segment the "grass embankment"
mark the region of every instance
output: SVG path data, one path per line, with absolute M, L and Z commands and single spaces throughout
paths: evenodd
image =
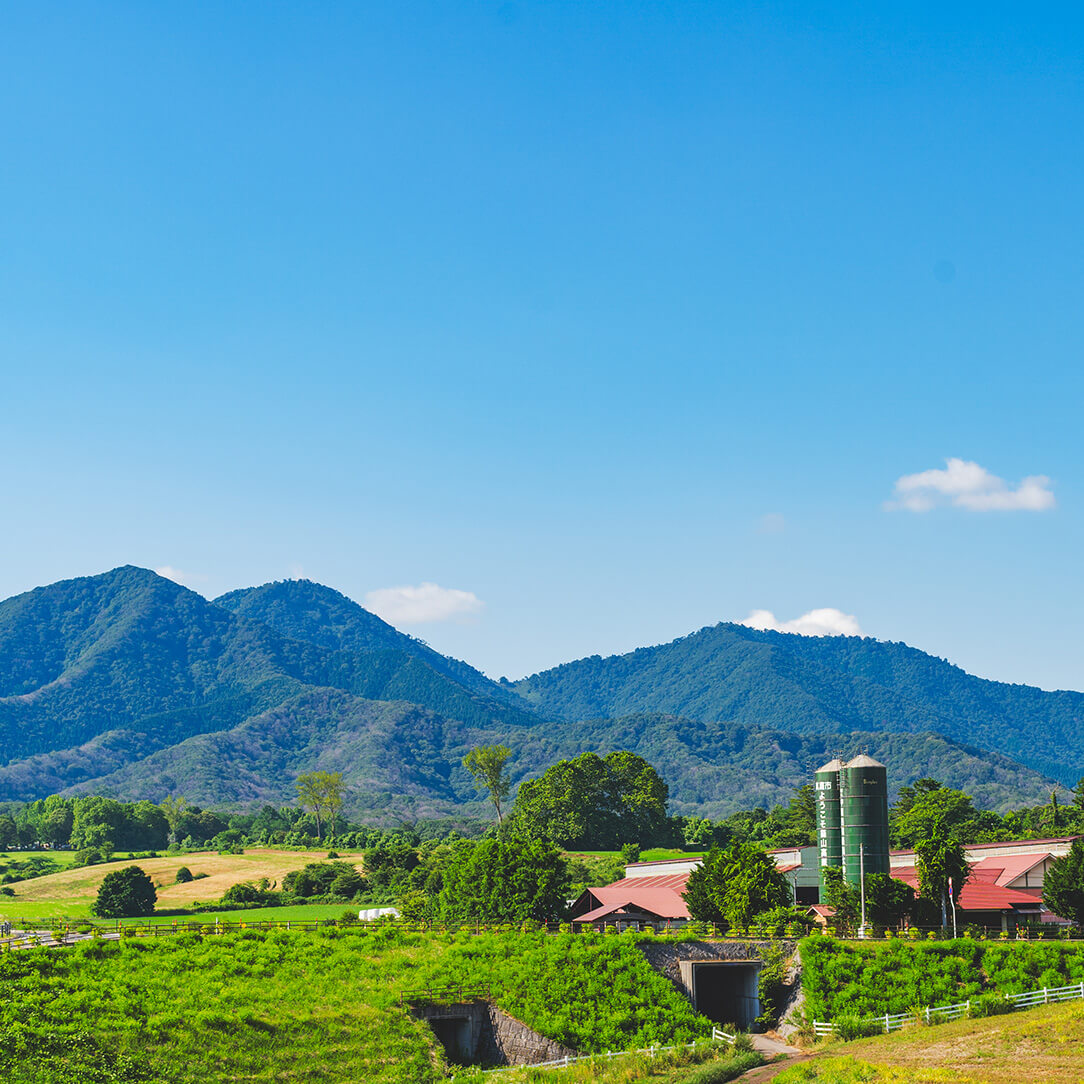
M 265 877 L 280 884 L 287 873 L 319 860 L 312 851 L 289 851 L 269 849 L 253 849 L 237 855 L 202 852 L 134 860 L 156 883 L 159 909 L 183 909 L 199 902 L 211 902 L 220 898 L 231 885 L 244 881 L 255 881 Z M 14 897 L 0 896 L 0 918 L 87 918 L 101 882 L 108 873 L 122 867 L 115 858 L 109 863 L 73 868 L 13 884 Z M 320 915 L 303 907 L 265 909 L 277 912 L 273 917 L 287 919 L 286 911 L 304 911 L 307 919 L 342 915 L 345 905 L 338 905 Z M 184 865 L 194 874 L 207 876 L 182 884 L 176 884 L 176 873 Z M 361 868 L 362 854 L 342 854 L 341 859 Z M 246 912 L 228 912 L 233 918 Z M 124 866 L 132 863 L 123 859 Z
M 884 1036 L 828 1047 L 828 1055 L 784 1071 L 775 1078 L 775 1084 L 861 1084 L 884 1081 L 890 1084 L 949 1081 L 959 1084 L 1019 1084 L 1022 1080 L 1044 1084 L 1077 1084 L 1084 1079 L 1084 1003 L 1067 1003 L 981 1020 L 961 1020 L 930 1028 L 919 1026 Z M 832 1055 L 833 1051 L 846 1049 L 846 1055 Z
M 453 1077 L 452 1084 L 481 1084 L 482 1080 L 494 1084 L 631 1084 L 642 1081 L 648 1084 L 726 1084 L 765 1061 L 756 1053 L 735 1053 L 722 1049 L 702 1048 L 698 1050 L 664 1054 L 654 1057 L 634 1054 L 615 1059 L 598 1059 L 576 1064 L 566 1069 L 542 1068 L 537 1069 L 525 1068 L 503 1070 L 497 1075 L 488 1075 L 482 1072 L 460 1072 Z
M 6 1081 L 124 1080 L 200 1084 L 218 1080 L 432 1084 L 447 1077 L 442 1050 L 430 1029 L 399 1004 L 402 991 L 426 987 L 490 985 L 495 1003 L 542 1033 L 586 1053 L 688 1042 L 709 1036 L 711 1025 L 646 960 L 637 946 L 643 935 L 421 934 L 390 927 L 309 932 L 241 932 L 205 939 L 191 932 L 162 939 L 86 942 L 68 950 L 28 950 L 0 956 L 0 1077 Z M 63 1052 L 77 1043 L 80 1027 L 91 1027 L 103 1065 L 128 1056 L 134 1067 L 124 1076 L 65 1075 Z
M 911 942 L 900 939 L 874 944 L 846 942 L 820 936 L 801 941 L 806 1014 L 812 1019 L 837 1021 L 844 1017 L 869 1017 L 906 1012 L 916 1007 L 949 1005 L 991 993 L 1004 994 L 1074 984 L 1084 980 L 1084 943 L 977 941 L 965 938 L 935 942 Z

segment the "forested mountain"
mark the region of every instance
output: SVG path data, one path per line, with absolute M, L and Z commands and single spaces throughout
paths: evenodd
M 329 651 L 342 651 L 361 654 L 393 650 L 420 660 L 470 691 L 505 701 L 513 701 L 516 695 L 464 662 L 440 654 L 421 641 L 401 632 L 338 591 L 307 580 L 288 580 L 232 591 L 215 599 L 215 603 L 240 617 L 262 623 L 284 637 L 312 644 Z
M 334 688 L 361 700 L 408 702 L 479 728 L 497 725 L 509 731 L 538 722 L 505 691 L 490 697 L 466 687 L 428 664 L 420 654 L 389 648 L 358 652 L 328 649 L 280 635 L 263 623 L 243 618 L 152 572 L 128 566 L 104 574 L 50 585 L 0 602 L 0 798 L 27 798 L 99 779 L 198 735 L 225 731 L 314 689 Z
M 1084 693 L 1052 691 L 979 679 L 944 661 L 903 644 L 856 637 L 811 637 L 756 630 L 725 622 L 666 644 L 606 658 L 592 656 L 523 679 L 512 686 L 537 711 L 567 720 L 614 716 L 642 712 L 666 712 L 702 721 L 723 720 L 805 734 L 841 734 L 864 730 L 904 733 L 931 732 L 987 750 L 996 750 L 1070 786 L 1084 774 Z
M 55 584 L 0 602 L 0 799 L 29 799 L 62 792 L 102 793 L 131 800 L 181 794 L 193 802 L 220 805 L 291 801 L 296 774 L 314 768 L 343 772 L 351 788 L 351 811 L 380 822 L 485 809 L 460 761 L 473 744 L 501 742 L 511 747 L 513 782 L 538 773 L 559 758 L 623 748 L 647 756 L 670 784 L 673 811 L 723 816 L 740 808 L 783 801 L 829 756 L 862 748 L 888 762 L 893 790 L 928 774 L 975 794 L 981 805 L 1001 809 L 1044 800 L 1051 781 L 1009 760 L 944 739 L 943 713 L 915 733 L 893 733 L 895 716 L 864 709 L 878 697 L 907 707 L 901 718 L 914 723 L 938 696 L 928 687 L 924 701 L 903 697 L 908 668 L 896 658 L 892 672 L 861 655 L 863 644 L 910 652 L 932 681 L 948 672 L 978 687 L 1011 688 L 975 679 L 911 649 L 851 640 L 853 674 L 818 657 L 833 645 L 800 637 L 738 636 L 726 651 L 698 648 L 660 658 L 654 648 L 619 660 L 585 660 L 520 683 L 516 692 L 404 635 L 334 590 L 296 580 L 229 594 L 214 603 L 149 571 L 128 566 L 100 575 Z M 654 699 L 683 703 L 682 711 L 646 713 Z M 634 663 L 652 658 L 647 672 Z

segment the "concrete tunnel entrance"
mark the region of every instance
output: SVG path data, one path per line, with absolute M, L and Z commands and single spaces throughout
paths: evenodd
M 679 960 L 682 983 L 689 993 L 695 1009 L 719 1025 L 734 1024 L 743 1029 L 749 1029 L 760 1014 L 758 986 L 759 973 L 763 965 L 762 961 L 696 960 Z

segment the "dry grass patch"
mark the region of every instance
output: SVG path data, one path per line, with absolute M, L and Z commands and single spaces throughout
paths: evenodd
M 962 1020 L 932 1027 L 919 1026 L 889 1035 L 831 1046 L 827 1052 L 849 1056 L 820 1058 L 781 1074 L 777 1084 L 798 1084 L 805 1081 L 832 1084 L 871 1081 L 928 1081 L 944 1079 L 981 1084 L 1019 1084 L 1020 1080 L 1043 1084 L 1077 1084 L 1084 1079 L 1084 1003 L 1079 1002 L 1039 1008 L 981 1020 Z
M 136 859 L 67 870 L 15 884 L 16 897 L 0 901 L 9 914 L 18 914 L 21 901 L 37 904 L 55 903 L 58 915 L 87 909 L 96 897 L 99 885 L 108 873 L 129 864 L 136 864 L 151 877 L 158 889 L 158 907 L 165 909 L 189 907 L 195 902 L 217 900 L 231 885 L 245 881 L 255 881 L 265 877 L 281 886 L 282 879 L 289 872 L 314 862 L 327 861 L 325 852 L 251 849 L 240 855 L 222 855 L 212 852 L 185 854 L 149 859 Z M 176 873 L 183 866 L 187 866 L 195 876 L 203 872 L 206 877 L 183 884 L 176 884 Z M 360 870 L 362 861 L 361 853 L 343 853 L 340 860 L 352 863 Z

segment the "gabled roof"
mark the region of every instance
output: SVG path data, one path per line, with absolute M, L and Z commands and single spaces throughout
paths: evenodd
M 990 857 L 982 859 L 972 865 L 972 878 L 991 879 L 998 886 L 1008 887 L 1014 881 L 1052 857 L 1049 852 Z
M 964 911 L 977 911 L 1008 910 L 1018 907 L 1036 908 L 1039 902 L 1036 897 L 1025 892 L 1000 886 L 992 878 L 968 879 L 956 899 L 957 907 Z M 919 886 L 917 873 L 914 866 L 892 868 L 891 876 L 907 883 L 917 891 Z
M 574 917 L 573 922 L 596 921 L 613 914 L 624 912 L 645 913 L 663 919 L 686 919 L 690 917 L 683 895 L 688 873 L 670 875 L 627 878 L 606 886 L 589 888 L 577 902 L 577 906 L 594 904 L 590 910 Z

